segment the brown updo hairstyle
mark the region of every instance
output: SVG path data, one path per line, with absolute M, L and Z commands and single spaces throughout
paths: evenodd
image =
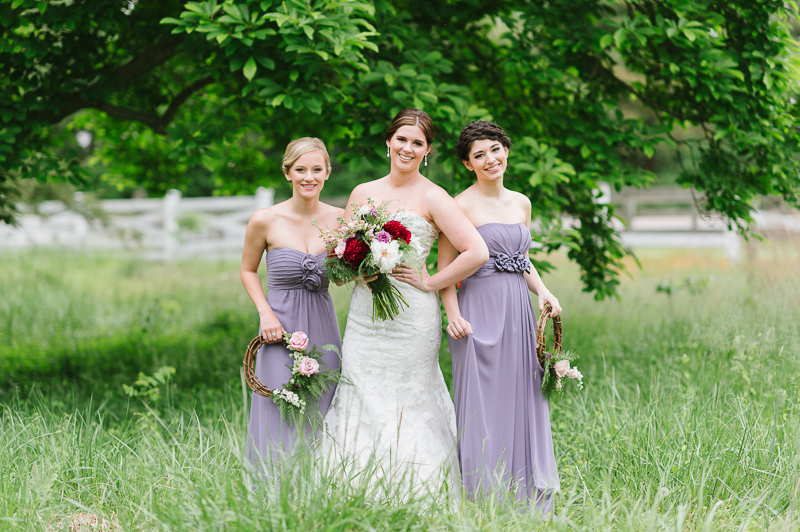
M 503 129 L 498 125 L 492 122 L 483 120 L 473 122 L 466 126 L 461 133 L 456 146 L 456 150 L 459 157 L 462 161 L 469 161 L 470 151 L 474 142 L 480 140 L 493 140 L 501 143 L 506 149 L 510 149 L 512 142 Z
M 431 148 L 433 152 L 434 128 L 431 117 L 425 112 L 419 109 L 413 108 L 404 108 L 395 116 L 385 134 L 385 139 L 387 143 L 402 126 L 418 126 L 423 131 L 427 143 Z

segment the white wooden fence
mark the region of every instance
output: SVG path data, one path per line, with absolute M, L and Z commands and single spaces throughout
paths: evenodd
M 62 246 L 83 249 L 127 249 L 143 255 L 148 259 L 170 261 L 178 258 L 215 257 L 240 257 L 247 222 L 255 210 L 271 206 L 274 199 L 274 190 L 259 187 L 254 196 L 182 198 L 178 191 L 172 190 L 163 198 L 157 198 L 101 201 L 102 208 L 110 217 L 110 224 L 104 227 L 97 221 L 90 223 L 83 216 L 71 211 L 61 202 L 49 201 L 38 205 L 38 215 L 28 211 L 20 217 L 21 227 L 11 227 L 0 222 L 0 251 L 41 246 Z M 690 191 L 676 188 L 655 188 L 646 190 L 629 190 L 619 194 L 606 190 L 600 203 L 613 203 L 620 207 L 627 224 L 617 226 L 624 244 L 629 247 L 721 248 L 729 259 L 737 260 L 741 257 L 742 239 L 720 220 L 703 218 L 697 213 Z M 757 231 L 776 231 L 800 235 L 800 215 L 759 211 L 755 215 Z M 347 198 L 329 198 L 330 203 L 344 204 Z M 563 223 L 567 227 L 576 221 L 564 218 Z
M 274 190 L 259 187 L 254 196 L 230 196 L 195 198 L 182 198 L 179 191 L 171 190 L 162 198 L 107 200 L 101 202 L 102 209 L 109 214 L 110 223 L 105 227 L 98 221 L 90 223 L 82 216 L 69 210 L 62 202 L 52 201 L 44 202 L 38 206 L 38 214 L 27 213 L 20 216 L 20 227 L 13 227 L 0 223 L 0 249 L 17 249 L 41 246 L 62 246 L 83 249 L 126 249 L 138 252 L 148 259 L 168 261 L 189 257 L 240 257 L 247 223 L 255 210 L 271 206 L 274 198 Z

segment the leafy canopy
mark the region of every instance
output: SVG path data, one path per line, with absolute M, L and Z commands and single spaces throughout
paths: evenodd
M 429 175 L 455 194 L 472 181 L 452 150 L 461 127 L 474 119 L 494 119 L 516 140 L 505 184 L 528 195 L 542 224 L 537 237 L 546 253 L 567 245 L 570 258 L 580 265 L 585 288 L 600 297 L 613 296 L 626 254 L 612 225 L 614 208 L 597 203 L 599 184 L 644 187 L 656 177 L 651 169 L 656 150 L 673 150 L 680 161 L 679 183 L 694 189 L 702 207 L 723 214 L 731 227 L 747 234 L 756 197 L 776 194 L 798 205 L 798 140 L 794 82 L 798 72 L 790 22 L 797 13 L 795 2 L 683 0 L 424 1 L 297 0 L 153 1 L 0 0 L 0 92 L 0 220 L 13 221 L 15 181 L 26 176 L 45 180 L 100 180 L 122 189 L 140 185 L 155 193 L 172 187 L 232 194 L 280 178 L 279 154 L 289 139 L 306 134 L 324 138 L 360 180 L 373 179 L 372 169 L 385 167 L 382 134 L 391 116 L 403 106 L 421 107 L 431 114 L 437 127 L 436 156 Z M 83 149 L 73 139 L 78 128 L 93 132 L 93 144 Z M 574 228 L 561 228 L 561 216 L 576 218 Z

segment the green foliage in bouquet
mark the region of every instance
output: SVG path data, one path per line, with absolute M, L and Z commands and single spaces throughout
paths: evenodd
M 570 367 L 569 363 L 577 359 L 578 355 L 570 351 L 564 351 L 553 353 L 545 352 L 542 364 L 543 369 L 541 389 L 542 395 L 549 401 L 560 398 L 563 387 L 563 379 L 575 379 L 580 390 L 583 388 L 582 375 L 576 367 Z

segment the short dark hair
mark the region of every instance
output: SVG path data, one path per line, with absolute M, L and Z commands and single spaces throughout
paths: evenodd
M 498 141 L 508 150 L 512 145 L 512 141 L 501 127 L 493 122 L 481 120 L 473 122 L 466 126 L 461 133 L 456 146 L 456 150 L 459 157 L 462 161 L 469 161 L 470 151 L 474 142 L 485 139 Z
M 431 117 L 425 112 L 419 109 L 413 108 L 404 108 L 395 116 L 385 134 L 385 140 L 389 142 L 399 128 L 406 125 L 413 126 L 418 126 L 424 133 L 428 146 L 432 146 L 434 138 L 434 127 Z

